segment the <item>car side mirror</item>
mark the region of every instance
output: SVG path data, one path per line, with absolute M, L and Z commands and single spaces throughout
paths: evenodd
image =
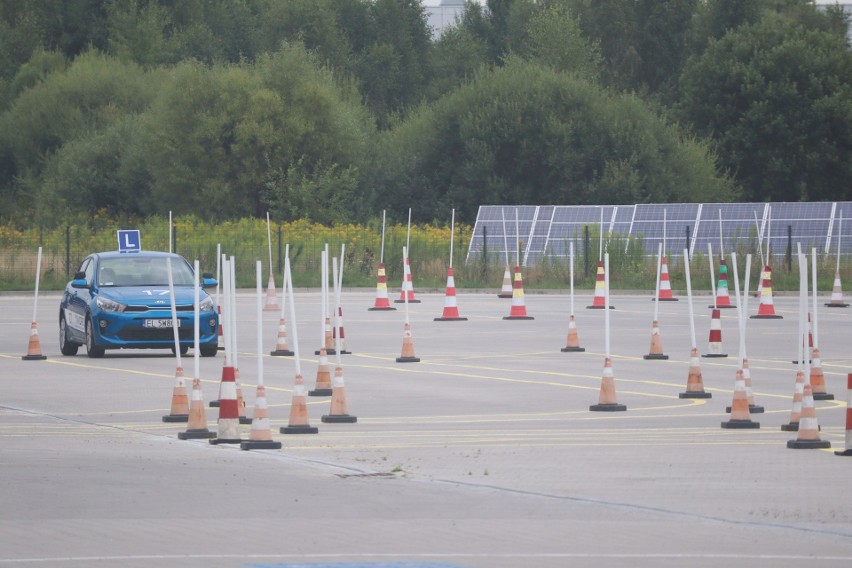
M 85 278 L 74 278 L 76 279 L 72 280 L 71 285 L 74 288 L 78 288 L 83 289 L 88 288 L 88 283 Z
M 213 274 L 205 271 L 202 275 L 202 286 L 206 288 L 210 287 L 214 287 L 218 285 L 218 281 L 214 278 Z

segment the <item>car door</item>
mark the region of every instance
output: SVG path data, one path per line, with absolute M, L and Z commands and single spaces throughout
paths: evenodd
M 83 288 L 78 288 L 70 287 L 66 290 L 65 307 L 65 318 L 67 327 L 71 334 L 72 339 L 76 342 L 85 343 L 85 321 L 89 304 L 92 299 L 91 289 L 94 273 L 94 266 L 95 262 L 93 257 L 87 257 L 82 263 L 77 272 L 85 275 L 87 287 Z

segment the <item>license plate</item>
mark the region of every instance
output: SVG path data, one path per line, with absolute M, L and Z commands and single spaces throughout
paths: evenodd
M 147 319 L 143 321 L 143 327 L 148 328 L 154 328 L 158 329 L 167 328 L 172 328 L 172 319 Z M 178 327 L 180 327 L 181 321 L 177 320 Z

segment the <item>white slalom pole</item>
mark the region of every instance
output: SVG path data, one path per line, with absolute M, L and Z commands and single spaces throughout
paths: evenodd
M 573 240 L 569 242 L 569 257 L 570 289 L 570 315 L 574 317 L 574 248 L 574 244 Z
M 385 234 L 386 214 L 386 210 L 383 210 L 382 225 L 382 234 L 381 241 L 380 262 L 383 263 L 384 248 L 385 240 Z
M 836 270 L 839 275 L 840 265 L 841 246 L 842 234 L 842 223 L 843 219 L 842 210 L 840 210 L 839 215 L 838 233 L 837 240 L 837 247 Z
M 685 247 L 683 252 L 684 256 L 684 265 L 688 298 L 689 318 L 690 322 L 691 340 L 691 345 L 692 349 L 697 349 L 694 312 L 693 307 L 691 280 L 688 251 Z
M 516 251 L 516 266 L 520 267 L 520 243 L 519 220 L 519 214 L 517 206 L 516 208 L 515 214 L 516 220 L 516 241 L 515 245 Z
M 40 281 L 40 277 L 42 257 L 42 247 L 40 246 L 37 253 L 37 263 L 35 283 L 35 290 L 33 306 L 33 316 L 32 321 L 34 324 L 37 320 L 37 308 L 38 296 Z
M 177 363 L 177 367 L 182 367 L 181 359 L 179 335 L 178 320 L 177 321 L 174 287 L 172 268 L 171 257 L 166 258 L 168 277 L 168 281 L 171 310 L 171 317 L 174 340 L 175 352 Z
M 272 251 L 271 230 L 270 217 L 268 210 L 266 214 L 267 227 L 269 262 L 269 274 L 273 274 Z
M 407 293 L 404 298 L 405 310 L 405 324 L 408 325 L 410 324 L 409 313 L 409 305 L 407 295 Z M 407 252 L 407 247 L 403 247 L 403 258 L 406 258 Z
M 231 276 L 230 283 L 230 291 L 232 298 L 230 305 L 231 313 L 231 319 L 230 319 L 232 327 L 231 339 L 232 347 L 232 364 L 235 369 L 238 369 L 238 353 L 237 340 L 238 334 L 236 328 L 237 317 L 236 304 L 236 299 L 237 295 L 236 290 L 236 263 L 235 256 L 232 255 L 230 265 Z
M 812 248 L 812 316 L 813 338 L 813 348 L 818 350 L 818 323 L 817 300 L 817 252 L 816 248 Z
M 743 357 L 747 359 L 747 350 L 745 340 L 747 331 L 748 315 L 748 297 L 750 282 L 750 276 L 752 256 L 751 254 L 747 254 L 746 256 L 743 297 L 737 301 L 742 303 L 743 307 L 742 341 Z
M 229 290 L 230 270 L 227 255 L 222 255 L 222 260 L 221 264 L 222 272 L 222 290 L 223 294 L 220 306 L 220 317 L 223 329 L 223 338 L 225 357 L 225 366 L 233 366 L 231 346 L 229 339 L 232 332 L 230 318 L 230 303 Z
M 257 359 L 257 386 L 263 386 L 263 335 L 262 331 L 263 323 L 262 277 L 262 264 L 260 260 L 256 260 L 256 319 Z
M 610 357 L 610 308 L 609 310 L 610 302 L 609 277 L 609 256 L 607 252 L 604 256 L 605 276 L 605 352 L 605 356 L 608 360 Z
M 217 258 L 216 277 L 217 281 L 216 290 L 216 302 L 217 306 L 220 306 L 220 283 L 222 278 L 221 267 L 221 243 L 217 243 Z M 221 307 L 220 310 L 221 313 Z
M 323 299 L 324 313 L 326 318 L 330 318 L 329 286 L 328 284 L 329 276 L 329 260 L 330 256 L 328 243 L 326 243 L 324 251 L 325 253 L 325 261 L 323 266 L 324 270 L 323 281 L 323 290 L 324 288 Z
M 411 214 L 412 210 L 413 209 L 409 208 L 408 213 L 407 235 L 406 242 L 406 250 L 410 250 L 410 240 L 411 218 Z
M 716 295 L 714 267 L 713 261 L 712 244 L 708 241 L 708 257 L 710 268 L 711 291 L 713 298 L 713 304 L 714 310 L 718 308 Z
M 454 234 L 454 222 L 455 210 L 453 207 L 452 211 L 451 224 L 451 238 L 450 255 L 449 268 L 453 268 L 453 256 Z
M 172 211 L 169 211 L 169 225 L 168 229 L 169 237 L 169 252 L 172 253 L 173 251 L 173 228 Z
M 334 301 L 335 307 L 334 311 L 333 324 L 336 331 L 334 339 L 336 356 L 336 363 L 337 367 L 342 367 L 342 362 L 341 355 L 342 349 L 339 326 L 339 308 L 341 300 L 341 291 L 338 278 L 339 277 L 337 257 L 332 257 L 332 275 L 334 286 Z M 341 273 L 342 271 L 342 254 L 341 256 Z
M 738 275 L 738 271 L 736 253 L 732 251 L 729 256 L 732 264 L 735 288 L 735 292 L 737 300 L 737 311 L 739 336 L 739 367 L 741 370 L 743 366 L 745 341 L 744 334 L 743 313 L 742 303 L 740 300 L 740 291 Z
M 603 218 L 604 220 L 604 214 L 603 207 L 601 207 L 600 214 L 600 227 L 599 250 L 599 261 L 603 259 L 603 243 L 604 223 Z
M 721 209 L 718 211 L 719 217 L 720 242 L 720 259 L 724 259 L 725 256 L 724 251 L 723 234 L 722 219 Z
M 663 225 L 662 248 L 662 253 L 665 254 L 667 249 L 666 248 L 666 244 L 667 216 L 667 211 L 665 208 L 664 211 Z
M 654 321 L 658 320 L 659 292 L 660 288 L 661 272 L 661 263 L 663 248 L 662 241 L 658 245 L 658 254 L 656 270 L 656 282 L 654 298 Z
M 289 256 L 285 256 L 285 279 L 288 284 L 288 294 L 289 294 L 291 334 L 293 338 L 293 349 L 296 375 L 301 375 L 301 365 L 296 318 L 292 279 Z
M 501 206 L 501 213 L 503 230 L 504 242 L 505 255 L 506 259 L 506 263 L 507 269 L 510 265 L 510 262 L 508 246 L 508 240 L 506 228 L 505 217 L 504 212 Z
M 280 319 L 285 319 L 287 298 L 287 284 L 285 280 L 282 284 L 282 300 L 280 308 Z M 285 256 L 289 256 L 289 242 L 285 246 Z
M 193 319 L 193 330 L 194 336 L 193 347 L 194 369 L 193 378 L 200 378 L 200 292 L 199 277 L 200 264 L 197 258 L 194 262 L 194 272 L 195 276 L 194 280 Z
M 326 278 L 327 258 L 327 251 L 323 250 L 321 253 L 321 299 L 320 304 L 321 316 L 321 320 L 319 328 L 320 338 L 320 350 L 325 344 L 324 322 L 326 315 L 325 303 L 326 291 L 326 286 L 327 282 Z
M 761 231 L 757 216 L 756 211 L 753 211 L 754 219 L 756 228 L 756 232 L 758 239 L 758 243 L 761 262 L 764 266 L 766 264 L 766 260 L 763 253 L 763 249 L 762 245 L 763 235 Z

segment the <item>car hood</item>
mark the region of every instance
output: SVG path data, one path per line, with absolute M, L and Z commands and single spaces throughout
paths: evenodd
M 164 309 L 170 309 L 171 302 L 168 287 L 132 286 L 134 287 L 103 287 L 99 289 L 98 295 L 109 298 L 126 305 L 156 307 Z M 192 305 L 194 301 L 194 288 L 187 286 L 175 287 L 175 305 Z M 200 299 L 204 299 L 208 295 L 205 291 L 200 290 Z

